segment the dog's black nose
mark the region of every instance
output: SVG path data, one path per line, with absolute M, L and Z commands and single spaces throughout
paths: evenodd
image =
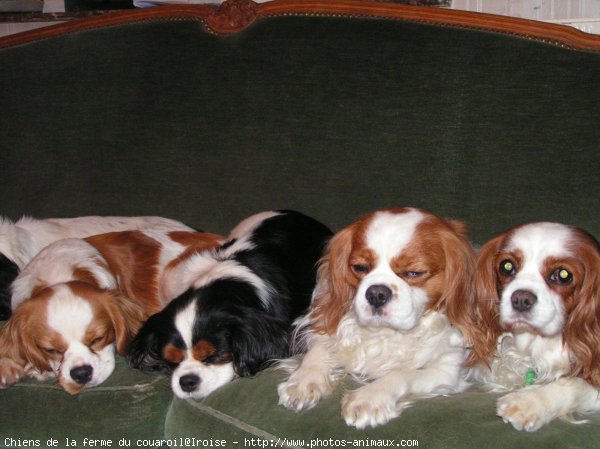
M 188 393 L 192 392 L 196 390 L 200 384 L 201 380 L 199 376 L 192 374 L 188 374 L 180 377 L 179 383 L 183 391 Z
M 367 290 L 365 295 L 367 300 L 371 306 L 377 309 L 385 305 L 391 299 L 393 294 L 392 290 L 388 287 L 384 285 L 371 285 Z
M 511 301 L 513 309 L 519 312 L 525 312 L 529 310 L 536 304 L 537 300 L 537 296 L 533 293 L 527 290 L 516 290 L 511 296 Z
M 84 385 L 90 381 L 92 377 L 93 373 L 93 368 L 89 365 L 83 365 L 78 367 L 71 369 L 70 374 L 71 378 L 78 384 Z

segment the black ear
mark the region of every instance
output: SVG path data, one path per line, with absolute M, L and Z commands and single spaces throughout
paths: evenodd
M 130 367 L 139 369 L 145 372 L 160 372 L 168 374 L 172 371 L 171 365 L 163 359 L 162 353 L 169 327 L 165 321 L 161 313 L 157 313 L 149 318 L 127 348 L 126 357 L 128 363 Z
M 279 359 L 286 358 L 290 356 L 291 325 L 264 315 L 256 311 L 250 311 L 240 320 L 235 322 L 231 329 L 233 363 L 235 371 L 241 377 L 252 376 L 272 363 Z
M 19 273 L 19 268 L 14 262 L 7 258 L 4 254 L 0 253 L 0 321 L 8 319 L 11 314 L 11 297 L 10 286 Z

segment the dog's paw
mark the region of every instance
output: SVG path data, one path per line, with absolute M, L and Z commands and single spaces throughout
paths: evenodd
M 397 402 L 391 395 L 383 393 L 378 394 L 372 391 L 368 385 L 356 390 L 346 393 L 342 400 L 342 416 L 347 425 L 362 429 L 369 427 L 374 427 L 385 424 L 392 419 L 397 417 L 401 414 L 402 408 L 398 406 Z
M 555 417 L 537 389 L 528 389 L 508 394 L 500 398 L 497 403 L 497 415 L 501 417 L 506 423 L 512 424 L 514 428 L 520 431 L 523 430 L 530 432 L 536 431 L 549 422 Z
M 291 379 L 278 385 L 279 403 L 289 409 L 298 411 L 314 407 L 322 398 L 330 394 L 333 388 L 330 380 L 326 377 L 315 378 L 309 379 L 305 379 L 295 380 Z
M 32 364 L 29 363 L 25 365 L 24 370 L 27 377 L 33 378 L 39 381 L 44 381 L 56 378 L 56 373 L 52 371 L 41 371 Z
M 6 358 L 2 358 L 0 361 L 0 388 L 7 388 L 13 385 L 18 382 L 24 377 L 26 376 L 26 373 L 22 366 L 17 363 L 11 359 Z

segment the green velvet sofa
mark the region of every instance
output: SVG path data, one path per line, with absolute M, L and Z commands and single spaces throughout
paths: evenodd
M 475 246 L 509 226 L 530 220 L 549 220 L 579 225 L 600 237 L 600 38 L 567 27 L 449 10 L 350 0 L 252 2 L 235 0 L 220 6 L 173 6 L 112 13 L 0 39 L 0 213 L 14 219 L 22 215 L 66 217 L 93 214 L 168 216 L 206 230 L 224 233 L 245 216 L 264 209 L 297 208 L 338 230 L 373 208 L 414 205 L 468 223 Z M 349 382 L 313 409 L 296 414 L 278 405 L 276 386 L 284 375 L 271 369 L 252 378 L 238 379 L 200 402 L 173 399 L 167 379 L 133 371 L 120 358 L 115 372 L 103 385 L 73 397 L 51 383 L 25 382 L 0 392 L 0 447 L 110 447 L 204 447 L 368 447 L 393 441 L 393 447 L 460 448 L 600 448 L 600 415 L 579 426 L 559 421 L 531 434 L 516 431 L 495 415 L 495 396 L 475 391 L 422 401 L 385 426 L 361 431 L 345 426 L 340 416 L 340 397 Z

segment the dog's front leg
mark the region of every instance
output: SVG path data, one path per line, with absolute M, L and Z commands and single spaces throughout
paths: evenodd
M 314 407 L 322 398 L 328 395 L 332 392 L 336 380 L 332 374 L 332 357 L 322 338 L 315 338 L 312 342 L 311 347 L 302 359 L 297 369 L 293 371 L 289 378 L 278 386 L 279 399 L 279 403 L 290 409 L 297 411 Z

